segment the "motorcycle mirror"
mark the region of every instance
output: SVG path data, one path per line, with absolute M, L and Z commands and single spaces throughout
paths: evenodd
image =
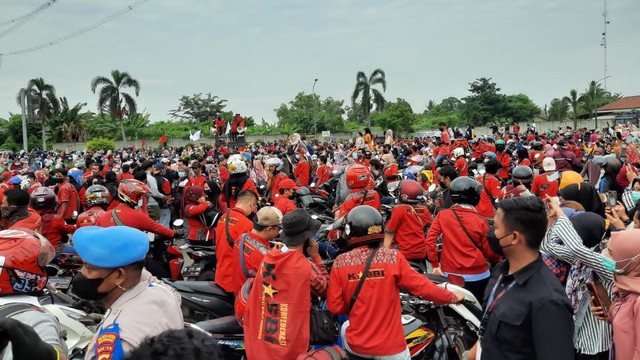
M 447 278 L 448 283 L 458 286 L 463 287 L 465 283 L 465 281 L 463 277 L 458 275 L 450 274 L 447 277 Z
M 431 192 L 435 191 L 437 186 L 435 184 L 431 184 L 428 188 L 428 191 Z
M 173 226 L 176 228 L 182 227 L 184 224 L 184 220 L 182 219 L 177 219 L 173 222 Z
M 315 188 L 316 187 L 316 183 L 314 182 L 310 184 L 309 187 L 310 188 Z
M 75 220 L 78 218 L 78 213 L 77 211 L 73 211 L 72 215 L 72 219 Z
M 311 215 L 311 218 L 315 220 L 318 220 L 319 218 L 316 214 L 312 214 L 314 215 Z

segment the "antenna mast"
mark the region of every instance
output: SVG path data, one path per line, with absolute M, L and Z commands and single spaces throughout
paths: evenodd
M 606 0 L 604 0 L 603 24 L 603 28 L 601 45 L 604 51 L 604 60 L 603 77 L 603 81 L 604 89 L 607 90 L 607 55 L 607 25 L 611 22 L 608 20 L 607 5 Z

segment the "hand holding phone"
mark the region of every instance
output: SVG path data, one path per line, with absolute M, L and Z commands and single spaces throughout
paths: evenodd
M 605 318 L 607 317 L 611 306 L 611 299 L 608 293 L 604 287 L 601 282 L 596 282 L 590 281 L 585 284 L 592 298 L 591 302 L 596 308 L 600 308 Z

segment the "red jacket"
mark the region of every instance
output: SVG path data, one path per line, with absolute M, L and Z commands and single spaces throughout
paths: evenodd
M 491 218 L 494 217 L 494 210 L 495 212 L 494 204 L 495 200 L 500 198 L 501 192 L 501 183 L 494 175 L 486 174 L 485 175 L 476 177 L 476 179 L 483 187 L 481 191 L 479 204 L 476 207 L 477 212 L 481 215 L 487 218 Z
M 215 233 L 215 229 L 211 229 L 206 227 L 204 223 L 200 220 L 199 215 L 205 212 L 211 204 L 210 202 L 206 201 L 204 203 L 196 205 L 190 204 L 185 206 L 185 214 L 187 215 L 187 219 L 189 227 L 189 233 L 187 239 L 190 240 L 210 240 L 214 239 Z M 198 236 L 200 232 L 200 236 Z
M 405 288 L 410 293 L 441 304 L 449 303 L 455 298 L 453 293 L 434 284 L 425 277 L 412 269 L 402 254 L 392 249 L 380 248 L 374 258 L 368 274 L 352 310 L 349 311 L 350 302 L 372 249 L 364 246 L 338 256 L 333 263 L 326 303 L 328 310 L 335 314 L 349 315 L 350 325 L 346 331 L 347 342 L 352 350 L 358 354 L 379 356 L 397 354 L 407 348 L 401 318 L 401 308 L 399 296 L 399 287 Z
M 498 177 L 501 179 L 508 179 L 509 177 L 509 170 L 511 162 L 511 158 L 509 154 L 503 152 L 501 153 L 497 153 L 496 156 L 497 160 L 502 164 L 502 168 L 498 173 Z
M 76 227 L 79 228 L 86 226 L 95 226 L 98 219 L 105 211 L 99 206 L 94 206 L 79 215 L 76 222 Z
M 394 232 L 394 242 L 405 258 L 415 260 L 424 260 L 426 257 L 426 245 L 424 231 L 425 225 L 416 211 L 412 206 L 405 204 L 401 204 L 394 207 L 391 214 L 391 217 L 386 226 L 386 230 Z
M 454 167 L 458 172 L 458 176 L 468 176 L 468 168 L 469 170 L 468 164 L 465 158 L 464 157 L 460 157 L 455 161 L 454 166 Z
M 270 248 L 269 242 L 253 232 L 248 232 L 244 244 L 244 264 L 246 269 L 249 274 L 255 276 L 265 255 L 269 252 Z M 240 264 L 240 240 L 245 236 L 242 234 L 234 246 L 232 256 L 238 260 L 238 266 L 235 267 L 234 282 L 234 292 L 236 295 L 245 282 L 246 278 Z
M 134 209 L 125 204 L 120 204 L 114 209 L 119 220 L 125 225 L 143 231 L 147 231 L 168 238 L 174 238 L 174 231 L 166 227 L 161 225 L 153 220 L 146 214 L 139 210 Z M 107 211 L 100 216 L 96 222 L 96 226 L 107 227 L 115 226 L 117 225 L 112 215 L 112 211 Z
M 453 208 L 441 210 L 435 218 L 426 238 L 428 258 L 433 267 L 440 267 L 443 272 L 458 274 L 481 274 L 489 269 L 486 259 L 493 263 L 497 263 L 501 258 L 491 251 L 485 234 L 489 231 L 489 226 L 486 220 L 472 208 L 454 206 Z M 436 240 L 442 233 L 442 250 L 439 261 L 436 246 Z M 454 211 L 456 211 L 462 222 L 457 221 Z M 474 238 L 470 240 L 463 228 Z
M 75 231 L 75 226 L 66 224 L 66 222 L 59 215 L 53 214 L 45 214 L 41 215 L 42 223 L 41 233 L 51 244 L 56 250 L 60 249 L 61 250 L 63 246 L 62 242 L 65 237 Z
M 373 207 L 377 210 L 380 210 L 381 203 L 379 195 L 377 191 L 369 190 L 353 189 L 342 204 L 339 209 L 339 217 L 342 217 L 348 214 L 349 211 L 355 207 L 361 205 L 368 205 Z M 366 198 L 363 202 L 363 197 L 365 194 L 366 191 Z
M 290 199 L 287 198 L 283 196 L 279 196 L 273 205 L 275 207 L 281 211 L 283 216 L 297 208 L 296 204 Z
M 330 177 L 330 168 L 326 165 L 320 165 L 317 170 L 316 173 L 316 187 L 318 187 L 328 180 Z
M 228 244 L 231 242 L 235 244 L 241 235 L 250 231 L 253 229 L 253 222 L 247 218 L 247 216 L 243 210 L 239 208 L 232 208 L 229 213 L 229 231 L 230 239 L 227 239 L 226 230 L 227 217 L 226 214 L 222 214 L 217 224 L 215 232 L 216 254 L 217 261 L 215 277 L 215 283 L 229 293 L 234 291 L 234 277 L 236 273 L 236 269 L 239 265 L 237 260 L 233 255 L 232 247 Z
M 251 191 L 257 195 L 258 196 L 258 192 L 255 183 L 252 179 L 247 179 L 244 184 L 241 190 L 246 190 Z M 237 199 L 233 197 L 230 198 L 228 208 L 232 208 L 236 206 Z M 219 198 L 219 202 L 227 204 L 227 200 L 226 196 L 223 191 Z M 235 187 L 232 187 L 231 192 L 232 195 L 235 191 Z
M 309 186 L 309 182 L 310 168 L 309 163 L 306 161 L 300 161 L 295 168 L 294 172 L 294 176 L 296 177 L 298 185 L 307 187 Z
M 34 210 L 28 207 L 29 216 L 10 225 L 6 221 L 5 219 L 1 219 L 5 225 L 5 228 L 10 229 L 27 229 L 35 231 L 40 232 L 42 224 L 41 218 L 39 214 Z

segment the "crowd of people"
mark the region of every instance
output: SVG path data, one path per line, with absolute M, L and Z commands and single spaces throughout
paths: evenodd
M 350 359 L 406 359 L 410 357 L 403 331 L 399 295 L 402 290 L 439 304 L 460 303 L 466 296 L 435 285 L 418 271 L 464 278 L 464 287 L 484 306 L 477 340 L 464 355 L 467 359 L 640 359 L 640 349 L 635 330 L 640 276 L 640 165 L 636 127 L 629 123 L 598 130 L 564 128 L 542 132 L 531 126 L 494 129 L 492 136 L 475 136 L 472 129 L 450 129 L 442 122 L 439 135 L 421 138 L 396 137 L 391 130 L 376 138 L 368 128 L 347 142 L 313 142 L 295 133 L 286 140 L 233 147 L 167 147 L 155 150 L 129 148 L 112 151 L 83 151 L 3 153 L 0 159 L 0 212 L 3 229 L 0 234 L 0 315 L 4 305 L 23 302 L 34 306 L 48 279 L 44 266 L 60 253 L 77 252 L 85 265 L 72 282 L 73 292 L 83 300 L 98 301 L 108 310 L 88 348 L 86 359 L 162 359 L 154 351 L 182 341 L 178 348 L 210 348 L 199 352 L 215 359 L 220 351 L 184 326 L 179 295 L 143 267 L 149 248 L 148 232 L 170 239 L 182 234 L 169 225 L 176 219 L 185 219 L 184 239 L 192 245 L 215 246 L 216 270 L 212 282 L 236 299 L 236 315 L 243 327 L 248 359 L 295 359 L 307 353 L 316 335 L 309 316 L 320 300 L 332 314 L 349 316 L 340 331 L 342 347 Z M 61 359 L 67 356 L 56 318 L 44 310 L 31 308 L 0 317 L 0 346 L 7 347 L 3 359 Z M 302 208 L 296 198 L 303 187 L 315 191 L 337 176 L 341 180 L 329 196 L 335 199 L 328 212 L 342 227 L 331 232 L 332 244 L 318 244 L 319 221 Z M 337 254 L 328 270 L 325 254 Z M 381 214 L 382 205 L 392 206 L 388 217 Z M 213 122 L 219 134 L 225 124 Z

